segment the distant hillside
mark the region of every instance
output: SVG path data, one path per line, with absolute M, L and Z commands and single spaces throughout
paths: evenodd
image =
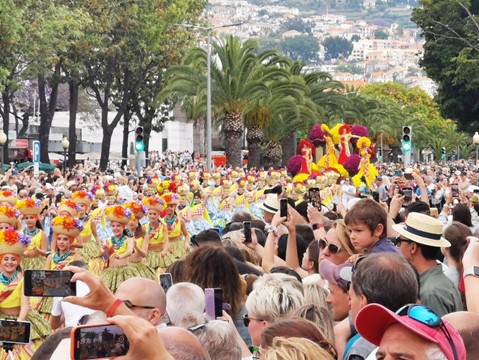
M 308 11 L 331 9 L 358 9 L 362 7 L 363 0 L 247 0 L 250 2 L 259 6 L 276 5 L 297 8 L 302 11 Z M 376 4 L 378 9 L 382 10 L 398 6 L 402 6 L 409 5 L 413 7 L 417 6 L 417 0 L 377 0 Z

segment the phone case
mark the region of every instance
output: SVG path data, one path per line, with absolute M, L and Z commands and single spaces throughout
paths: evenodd
M 218 316 L 222 316 L 222 290 L 219 288 L 205 288 L 205 310 L 207 316 L 209 320 L 215 320 Z
M 126 355 L 129 349 L 129 344 L 128 340 L 121 329 L 117 325 L 105 323 L 103 324 L 95 324 L 79 326 L 72 329 L 70 334 L 71 340 L 71 359 L 78 360 L 109 358 Z M 105 344 L 110 344 L 110 347 L 106 349 Z M 102 352 L 102 348 L 98 349 L 98 346 L 103 346 L 104 350 Z M 113 342 L 115 342 L 115 348 L 111 347 Z M 122 351 L 115 351 L 118 344 L 118 348 Z M 82 339 L 86 344 L 81 344 Z M 92 345 L 95 347 L 92 349 Z

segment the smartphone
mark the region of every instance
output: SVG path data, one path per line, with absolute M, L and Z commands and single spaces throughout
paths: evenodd
M 380 201 L 379 193 L 378 191 L 374 191 L 373 190 L 372 195 L 373 200 L 379 203 Z
M 404 200 L 408 201 L 412 199 L 412 188 L 408 187 L 404 187 L 401 191 L 402 195 L 404 196 Z
M 280 216 L 283 217 L 287 217 L 288 215 L 288 200 L 286 198 L 282 198 L 281 200 L 280 198 Z
M 209 320 L 214 320 L 218 317 L 222 317 L 223 303 L 223 293 L 221 288 L 205 288 L 205 302 L 206 314 Z
M 129 342 L 122 329 L 116 325 L 110 324 L 95 324 L 91 325 L 79 326 L 72 329 L 71 334 L 71 359 L 80 360 L 87 359 L 108 358 L 127 355 L 129 348 Z
M 457 184 L 453 184 L 452 183 L 451 188 L 452 197 L 458 197 L 459 195 L 459 185 Z
M 320 192 L 319 188 L 315 187 L 314 188 L 310 188 L 308 191 L 308 195 L 309 201 L 311 204 L 311 205 L 315 207 L 319 210 L 321 209 L 321 201 Z
M 479 189 L 474 189 L 473 192 L 475 194 L 479 194 Z
M 28 344 L 30 341 L 31 323 L 26 321 L 19 321 L 11 319 L 2 319 L 0 322 L 0 343 Z
M 414 177 L 412 173 L 404 173 L 404 178 L 407 180 L 414 180 Z
M 70 281 L 73 275 L 73 273 L 69 271 L 49 270 L 25 270 L 24 275 L 24 296 L 49 297 L 57 297 L 76 296 L 76 283 Z
M 173 282 L 171 273 L 164 273 L 159 275 L 159 281 L 160 285 L 163 289 L 165 293 L 167 292 L 169 288 L 173 285 Z
M 395 177 L 396 176 L 402 177 L 402 171 L 400 170 L 395 170 L 394 173 Z
M 251 243 L 252 241 L 251 224 L 251 222 L 250 221 L 247 221 L 243 222 L 243 232 L 245 239 L 244 243 Z

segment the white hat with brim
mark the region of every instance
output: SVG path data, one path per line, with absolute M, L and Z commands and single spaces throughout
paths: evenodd
M 280 203 L 277 195 L 275 194 L 267 194 L 266 197 L 265 201 L 261 204 L 258 205 L 258 209 L 259 208 L 266 212 L 274 214 L 278 211 L 280 207 Z
M 451 247 L 451 243 L 443 237 L 442 238 L 443 226 L 442 222 L 430 216 L 419 213 L 410 213 L 407 218 L 406 222 L 402 224 L 393 225 L 393 229 L 401 235 L 408 239 L 420 244 L 435 247 Z

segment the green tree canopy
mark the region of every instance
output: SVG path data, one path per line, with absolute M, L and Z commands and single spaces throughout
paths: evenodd
M 351 53 L 353 49 L 353 45 L 352 42 L 344 38 L 338 36 L 336 37 L 328 37 L 322 42 L 326 52 L 325 59 L 328 60 L 336 59 L 340 57 L 347 58 Z

